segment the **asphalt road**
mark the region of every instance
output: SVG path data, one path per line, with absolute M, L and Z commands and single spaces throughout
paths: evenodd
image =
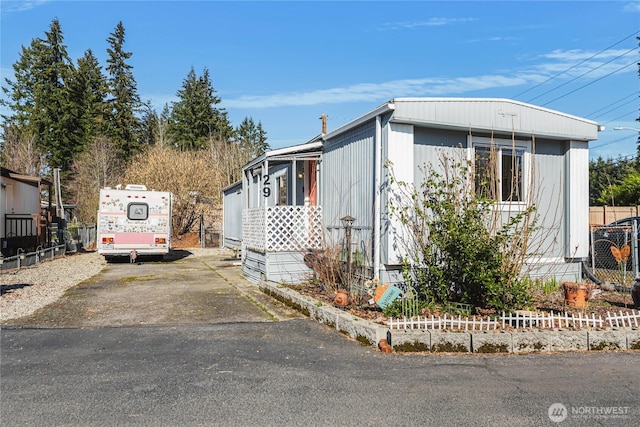
M 475 426 L 540 426 L 553 424 L 548 415 L 549 406 L 557 402 L 583 413 L 588 408 L 623 408 L 624 418 L 568 418 L 561 425 L 638 425 L 640 414 L 638 353 L 605 353 L 510 356 L 484 356 L 386 355 L 347 339 L 327 327 L 305 319 L 279 322 L 75 329 L 2 329 L 1 381 L 3 426 L 32 425 L 141 425 L 300 426 L 317 425 L 390 426 L 464 425 Z
M 233 264 L 220 258 L 207 261 L 161 264 L 162 274 L 138 269 L 134 277 L 148 279 L 131 279 L 125 268 L 146 266 L 110 265 L 103 277 L 119 276 L 108 286 L 98 278 L 82 285 L 92 290 L 36 313 L 31 320 L 25 319 L 0 331 L 0 424 L 4 426 L 39 425 L 252 426 L 308 426 L 312 425 L 395 426 L 532 426 L 555 425 L 548 413 L 551 406 L 554 419 L 567 418 L 559 425 L 637 425 L 640 418 L 640 354 L 636 352 L 603 352 L 536 355 L 475 355 L 383 354 L 347 338 L 328 327 L 295 315 L 262 299 L 253 286 L 242 280 Z M 175 294 L 157 304 L 154 320 L 141 323 L 135 307 L 144 306 L 138 297 L 131 296 L 128 308 L 121 287 L 139 291 L 153 282 L 148 276 L 165 277 L 170 284 L 180 275 L 196 273 L 194 288 L 183 288 L 186 293 L 199 291 L 224 314 L 206 319 L 200 310 L 186 308 L 185 313 L 193 313 L 192 322 L 179 321 L 161 311 L 178 308 L 169 301 L 200 301 Z M 92 320 L 72 325 L 47 325 L 66 304 L 72 312 L 93 315 Z M 113 287 L 117 292 L 111 297 L 117 326 L 107 324 L 108 315 L 89 302 L 110 302 L 104 293 Z M 245 309 L 253 318 L 234 317 Z M 224 296 L 218 303 L 208 292 Z M 67 319 L 83 318 L 77 313 Z

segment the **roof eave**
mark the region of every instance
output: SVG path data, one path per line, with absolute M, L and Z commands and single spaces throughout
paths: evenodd
M 394 104 L 394 100 L 390 100 L 375 109 L 356 119 L 345 124 L 330 132 L 326 134 L 322 137 L 325 141 L 334 137 L 350 129 L 368 121 L 373 119 L 378 116 L 394 110 L 395 108 Z

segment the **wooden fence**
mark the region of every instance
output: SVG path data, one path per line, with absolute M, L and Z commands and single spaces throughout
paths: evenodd
M 623 207 L 619 206 L 591 206 L 589 209 L 589 223 L 592 225 L 605 225 L 624 218 L 636 216 L 640 216 L 640 205 L 636 206 L 627 206 Z

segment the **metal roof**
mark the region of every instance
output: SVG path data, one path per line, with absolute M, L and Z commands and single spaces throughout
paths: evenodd
M 297 145 L 268 151 L 262 155 L 252 160 L 243 166 L 243 170 L 250 168 L 262 162 L 266 159 L 270 160 L 272 159 L 279 160 L 286 159 L 291 160 L 295 157 L 307 155 L 311 152 L 316 151 L 320 152 L 323 144 L 317 137 L 312 140 L 304 144 Z
M 373 110 L 325 135 L 323 139 L 328 140 L 362 123 L 373 119 L 379 115 L 391 112 L 390 122 L 410 124 L 428 127 L 474 131 L 493 132 L 543 137 L 554 139 L 589 141 L 596 140 L 600 126 L 595 122 L 575 116 L 537 106 L 503 98 L 396 98 L 385 103 Z
M 0 172 L 1 176 L 8 178 L 13 179 L 20 182 L 26 183 L 33 186 L 37 186 L 41 183 L 47 185 L 51 185 L 51 182 L 43 178 L 26 175 L 17 173 L 4 167 L 0 167 Z

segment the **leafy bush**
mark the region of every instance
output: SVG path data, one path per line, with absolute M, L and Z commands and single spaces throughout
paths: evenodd
M 535 209 L 532 205 L 505 220 L 496 218 L 493 199 L 475 193 L 472 163 L 443 157 L 441 167 L 442 173 L 432 168 L 423 167 L 425 180 L 421 185 L 419 191 L 409 184 L 395 180 L 391 172 L 391 182 L 400 193 L 390 199 L 389 212 L 407 229 L 406 256 L 403 265 L 403 274 L 406 282 L 415 288 L 419 296 L 429 303 L 436 303 L 445 305 L 449 302 L 459 302 L 487 308 L 500 309 L 520 308 L 530 304 L 530 282 L 519 278 L 520 271 L 525 259 L 527 238 L 535 227 Z

